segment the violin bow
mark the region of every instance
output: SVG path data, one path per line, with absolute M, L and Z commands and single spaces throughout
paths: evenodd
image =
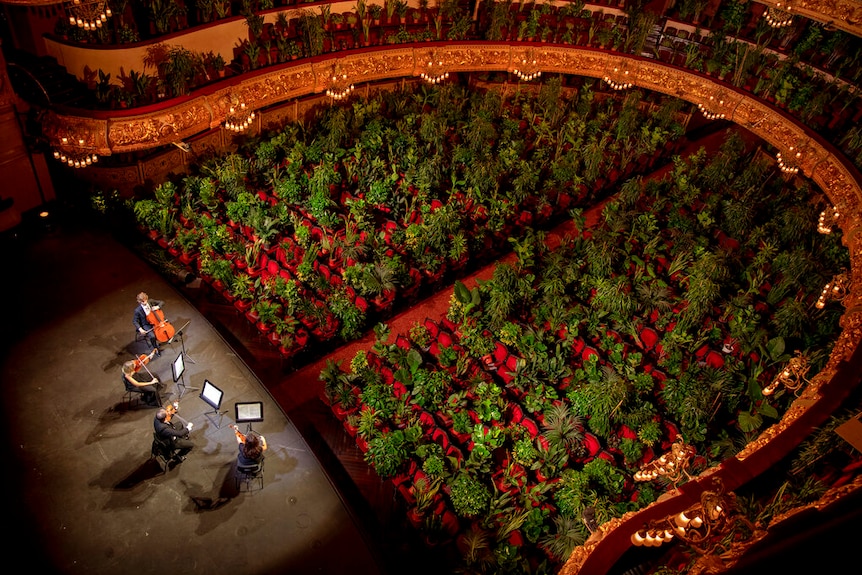
M 156 379 L 152 372 L 148 369 L 147 365 L 143 360 L 136 356 L 134 360 L 139 361 L 141 365 L 144 369 L 152 378 Z M 152 355 L 157 350 L 152 350 L 154 351 L 149 354 L 149 359 L 152 359 Z

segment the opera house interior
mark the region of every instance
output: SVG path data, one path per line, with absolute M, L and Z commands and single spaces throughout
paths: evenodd
M 862 515 L 862 287 L 854 280 L 862 260 L 862 17 L 860 0 L 319 0 L 0 0 L 0 246 L 9 324 L 0 365 L 14 516 L 22 525 L 14 542 L 56 573 L 259 573 L 674 574 L 836 571 L 857 562 L 853 547 Z M 197 446 L 185 460 L 160 457 L 149 420 L 157 412 L 117 386 L 125 353 L 176 391 Z M 232 465 L 242 429 L 267 436 L 266 467 L 251 478 Z M 164 302 L 166 314 L 142 337 L 132 329 L 132 309 L 141 290 Z M 69 333 L 67 323 L 99 319 L 87 333 Z

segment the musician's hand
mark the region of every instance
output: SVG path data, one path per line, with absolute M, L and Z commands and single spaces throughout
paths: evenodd
M 152 307 L 152 310 L 159 310 L 160 308 L 161 307 L 157 305 Z
M 145 329 L 143 327 L 139 327 L 139 332 L 143 334 L 144 333 L 146 333 Z
M 237 430 L 238 430 L 237 426 L 232 424 L 228 426 L 230 427 L 230 428 L 236 431 Z

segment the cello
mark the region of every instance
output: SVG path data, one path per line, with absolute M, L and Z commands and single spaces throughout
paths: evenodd
M 175 334 L 175 329 L 171 323 L 166 320 L 163 311 L 158 307 L 153 307 L 147 315 L 147 320 L 154 327 L 149 331 L 153 331 L 157 341 L 163 343 L 167 342 L 173 338 Z

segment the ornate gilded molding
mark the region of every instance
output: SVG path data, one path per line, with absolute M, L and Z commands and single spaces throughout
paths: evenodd
M 0 4 L 4 4 L 24 6 L 52 6 L 62 4 L 62 0 L 0 0 Z
M 789 8 L 791 13 L 827 24 L 857 36 L 862 36 L 862 3 L 856 0 L 756 0 L 760 3 L 770 7 L 785 10 Z

